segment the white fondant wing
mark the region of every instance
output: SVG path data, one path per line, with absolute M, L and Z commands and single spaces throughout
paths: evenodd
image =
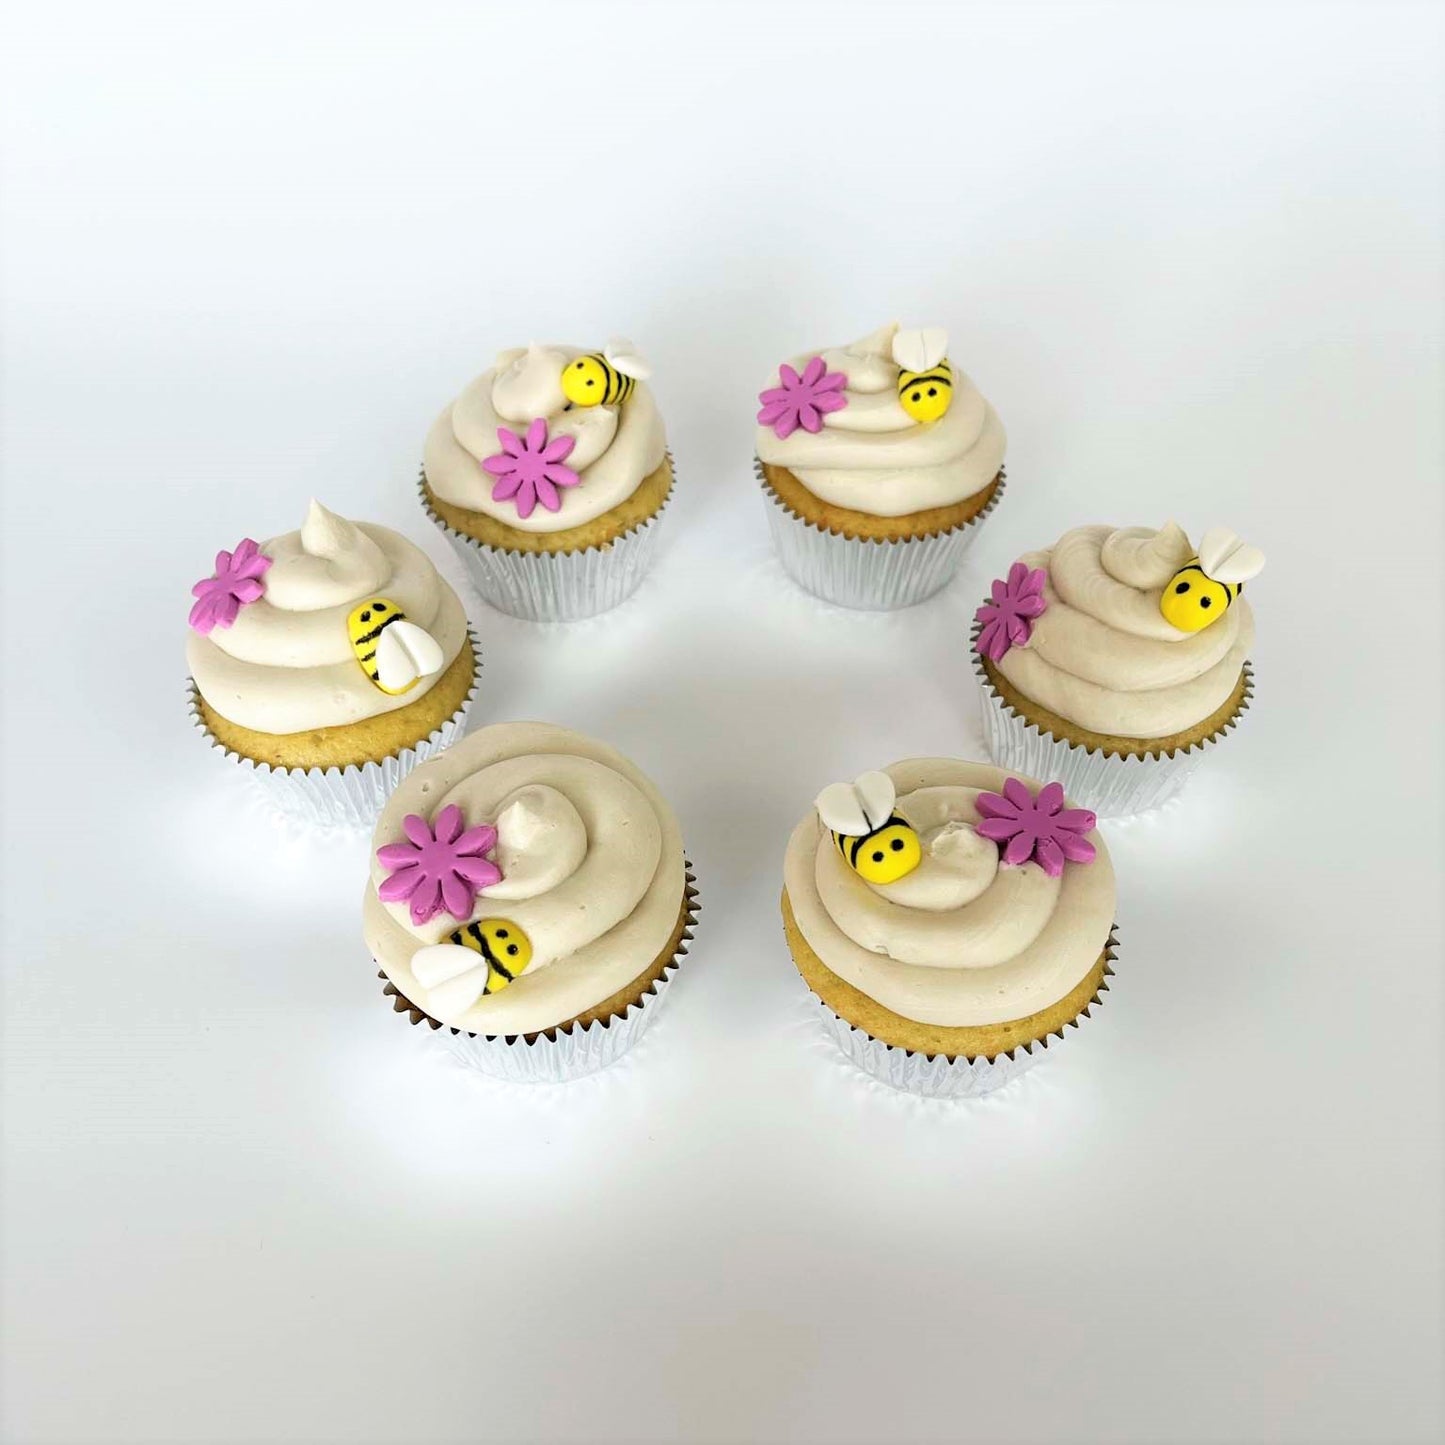
M 851 784 L 832 784 L 821 791 L 814 803 L 824 825 L 833 831 L 848 836 L 863 836 L 884 824 L 891 814 L 896 797 L 896 790 L 892 780 L 886 773 L 875 771 L 862 774 Z
M 378 682 L 392 692 L 405 688 L 421 677 L 429 676 L 441 670 L 445 660 L 440 645 L 425 630 L 402 618 L 384 629 L 377 640 L 376 661 Z
M 652 368 L 630 340 L 622 338 L 612 338 L 604 349 L 604 354 L 609 363 L 619 372 L 636 380 L 648 380 L 652 373 Z
M 901 330 L 893 337 L 892 348 L 893 359 L 902 369 L 917 373 L 926 371 L 937 365 L 946 355 L 948 336 L 943 328 L 923 328 L 908 330 Z
M 1208 529 L 1201 540 L 1198 552 L 1201 567 L 1207 576 L 1224 583 L 1241 584 L 1259 575 L 1265 564 L 1265 557 L 1260 549 L 1244 542 L 1228 528 L 1217 527 Z
M 411 972 L 426 993 L 425 1010 L 444 1024 L 463 1017 L 484 994 L 489 976 L 489 964 L 479 953 L 456 944 L 444 943 L 422 947 L 411 959 Z

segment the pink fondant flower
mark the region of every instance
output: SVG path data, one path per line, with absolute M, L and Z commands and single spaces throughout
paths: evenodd
M 823 416 L 847 406 L 847 396 L 843 393 L 848 378 L 841 372 L 827 372 L 822 356 L 814 356 L 806 365 L 801 376 L 787 363 L 780 367 L 780 386 L 763 390 L 759 397 L 762 406 L 756 418 L 760 425 L 771 426 L 779 439 L 787 438 L 800 425 L 811 434 L 821 430 Z
M 546 510 L 556 513 L 561 507 L 561 499 L 557 489 L 576 486 L 580 481 L 578 473 L 562 464 L 575 447 L 575 436 L 561 436 L 549 441 L 547 421 L 536 417 L 530 424 L 525 436 L 520 438 L 509 428 L 498 426 L 497 433 L 502 451 L 483 460 L 482 467 L 498 479 L 491 493 L 495 501 L 513 500 L 519 516 L 524 519 L 531 515 L 539 501 Z
M 1047 783 L 1034 798 L 1021 780 L 1011 777 L 1004 782 L 1002 794 L 979 793 L 975 804 L 983 820 L 974 825 L 978 835 L 1003 845 L 1001 863 L 1016 867 L 1031 860 L 1039 864 L 1049 877 L 1059 877 L 1066 859 L 1085 864 L 1093 861 L 1097 853 L 1092 843 L 1082 835 L 1096 827 L 1096 815 L 1090 810 L 1064 808 L 1064 790 L 1058 782 Z
M 384 845 L 376 851 L 377 860 L 392 873 L 378 888 L 378 897 L 385 902 L 409 901 L 412 922 L 420 926 L 444 909 L 455 918 L 465 921 L 471 917 L 477 891 L 501 881 L 500 867 L 483 856 L 497 844 L 497 829 L 485 824 L 464 831 L 461 808 L 451 803 L 436 816 L 435 834 L 420 815 L 407 814 L 402 825 L 408 841 Z
M 245 537 L 232 552 L 222 550 L 216 555 L 214 576 L 198 581 L 190 590 L 197 599 L 189 613 L 189 625 L 200 634 L 208 634 L 216 627 L 228 628 L 234 623 L 241 606 L 258 600 L 265 591 L 261 579 L 272 564 L 272 559 L 260 552 L 258 543 Z
M 1029 569 L 1021 562 L 1014 562 L 1006 579 L 995 580 L 991 587 L 991 601 L 980 606 L 975 613 L 975 620 L 983 624 L 975 644 L 980 654 L 997 662 L 1013 647 L 1025 645 L 1031 638 L 1033 621 L 1045 612 L 1048 605 L 1043 591 L 1046 575 L 1043 569 Z

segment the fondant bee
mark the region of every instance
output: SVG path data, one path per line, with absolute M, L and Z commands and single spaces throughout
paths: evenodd
M 395 602 L 385 598 L 373 598 L 356 606 L 348 616 L 348 635 L 354 655 L 373 684 L 387 694 L 398 695 L 411 689 L 420 678 L 440 671 L 445 661 L 441 646 L 424 629 L 409 621 Z
M 900 404 L 908 415 L 920 423 L 936 421 L 946 413 L 952 401 L 953 371 L 946 357 L 947 333 L 941 327 L 896 332 L 892 342 L 893 359 L 900 368 L 897 389 Z
M 1160 611 L 1170 624 L 1181 631 L 1191 633 L 1201 630 L 1221 618 L 1242 591 L 1243 584 L 1259 574 L 1265 563 L 1264 555 L 1258 548 L 1242 542 L 1236 534 L 1224 528 L 1212 528 L 1204 534 L 1196 556 L 1168 581 L 1161 596 Z
M 575 405 L 586 407 L 604 404 L 621 405 L 630 397 L 638 380 L 646 380 L 651 374 L 651 366 L 637 353 L 630 340 L 612 339 L 603 351 L 577 357 L 563 368 L 561 380 L 562 390 L 568 401 Z
M 918 867 L 922 857 L 921 839 L 906 820 L 893 811 L 896 798 L 895 784 L 886 773 L 874 771 L 859 776 L 852 784 L 831 784 L 818 795 L 815 806 L 846 863 L 868 884 L 888 884 L 898 881 Z
M 500 992 L 525 970 L 534 955 L 531 940 L 518 925 L 504 918 L 489 918 L 467 924 L 449 935 L 449 942 L 420 948 L 411 960 L 412 974 L 427 993 L 426 1010 L 443 1023 L 462 1017 L 480 998 Z

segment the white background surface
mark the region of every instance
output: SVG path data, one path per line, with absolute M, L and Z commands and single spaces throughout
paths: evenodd
M 1441 52 L 1436 7 L 460 7 L 32 6 L 7 18 L 3 200 L 4 733 L 3 1432 L 5 1441 L 1427 1441 L 1440 1433 Z M 291 835 L 248 806 L 239 782 L 186 731 L 181 692 L 186 591 L 220 546 L 298 526 L 307 498 L 406 529 L 459 576 L 412 500 L 422 436 L 437 409 L 501 347 L 535 337 L 594 343 L 619 330 L 651 354 L 683 486 L 666 519 L 671 549 L 636 601 L 602 621 L 547 631 L 472 608 L 488 659 L 480 719 L 545 718 L 593 732 L 636 758 L 675 802 L 703 887 L 702 935 L 664 1021 L 622 1068 L 563 1091 L 509 1092 L 452 1072 L 383 1004 L 357 928 L 367 840 Z M 776 917 L 783 841 L 821 784 L 906 755 L 980 750 L 965 627 L 980 590 L 1018 552 L 1085 521 L 1163 522 L 1228 523 L 1265 547 L 1255 710 L 1177 807 L 1107 832 L 1120 879 L 1120 974 L 1103 1012 L 1006 1094 L 956 1107 L 896 1096 L 849 1071 L 810 1027 Z M 953 590 L 904 616 L 851 616 L 800 595 L 773 564 L 749 467 L 755 393 L 780 355 L 851 338 L 892 317 L 936 323 L 1010 428 L 1010 490 Z

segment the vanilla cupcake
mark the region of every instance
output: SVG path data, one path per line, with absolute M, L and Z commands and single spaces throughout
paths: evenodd
M 663 424 L 647 380 L 651 370 L 628 341 L 613 341 L 603 352 L 537 345 L 501 352 L 494 367 L 472 382 L 435 422 L 426 440 L 421 488 L 423 507 L 453 544 L 478 592 L 490 605 L 515 616 L 540 621 L 565 621 L 591 616 L 616 606 L 635 590 L 655 556 L 659 515 L 671 492 L 673 475 Z
M 419 761 L 442 749 L 461 732 L 475 692 L 480 663 L 461 603 L 421 550 L 392 530 L 341 518 L 313 501 L 301 529 L 259 544 L 249 538 L 217 556 L 213 575 L 195 584 L 187 645 L 192 721 L 213 746 L 243 767 L 281 811 L 316 824 L 370 823 L 395 784 Z
M 366 941 L 387 982 L 385 991 L 414 1024 L 425 1023 L 465 1064 L 515 1082 L 559 1082 L 609 1065 L 636 1042 L 656 1018 L 696 920 L 696 899 L 676 817 L 653 784 L 614 749 L 557 726 L 517 722 L 484 728 L 412 774 L 398 789 L 378 820 L 362 916 Z
M 1011 1080 L 1098 1002 L 1112 972 L 1115 884 L 1112 866 L 1092 813 L 1069 806 L 1058 783 L 1043 784 L 986 765 L 945 759 L 914 759 L 824 789 L 787 844 L 782 910 L 786 940 L 825 1028 L 852 1061 L 885 1083 L 913 1093 L 957 1097 L 984 1093 Z
M 949 583 L 983 518 L 996 504 L 1003 487 L 1004 428 L 993 408 L 947 356 L 947 333 L 935 328 L 905 331 L 893 323 L 849 346 L 805 354 L 780 367 L 759 399 L 756 455 L 774 541 L 784 568 L 806 589 L 830 602 L 862 609 L 892 609 L 919 603 Z
M 1052 549 L 1025 555 L 992 585 L 990 598 L 976 612 L 973 661 L 984 692 L 984 723 L 991 755 L 1000 765 L 1062 780 L 1070 797 L 1108 817 L 1144 811 L 1174 796 L 1209 748 L 1233 727 L 1250 703 L 1254 620 L 1242 589 L 1264 566 L 1264 554 L 1221 527 L 1205 532 L 1197 550 L 1180 527 L 1171 522 L 1161 529 L 1088 526 L 1069 531 Z

